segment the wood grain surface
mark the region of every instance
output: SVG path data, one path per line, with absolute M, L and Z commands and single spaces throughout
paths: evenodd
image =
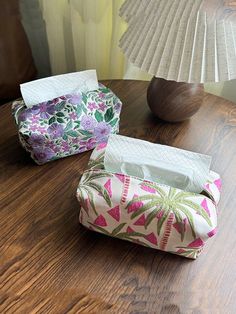
M 236 0 L 203 0 L 201 10 L 204 12 L 206 12 L 207 16 L 212 18 L 212 21 L 217 20 L 222 21 L 226 21 L 230 22 L 234 24 L 236 23 Z
M 204 95 L 204 88 L 203 84 L 179 82 L 168 80 L 161 78 L 153 77 L 148 87 L 147 92 L 147 102 L 151 110 L 155 116 L 165 121 L 170 122 L 179 122 L 188 119 L 198 111 L 202 104 Z
M 188 121 L 172 124 L 162 122 L 152 116 L 146 103 L 147 81 L 105 81 L 105 83 L 123 100 L 123 109 L 121 117 L 121 134 L 208 154 L 213 156 L 212 169 L 222 174 L 223 184 L 222 198 L 219 205 L 219 233 L 208 242 L 202 254 L 196 261 L 143 247 L 117 239 L 113 239 L 87 230 L 78 223 L 79 206 L 75 194 L 80 176 L 88 161 L 91 151 L 49 163 L 38 167 L 21 147 L 18 141 L 16 128 L 13 121 L 9 103 L 0 107 L 0 157 L 1 215 L 0 219 L 1 277 L 1 290 L 0 313 L 172 313 L 236 313 L 236 209 L 236 104 L 205 93 L 204 103 L 200 110 Z

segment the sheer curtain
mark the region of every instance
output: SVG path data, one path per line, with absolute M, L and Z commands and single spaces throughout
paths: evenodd
M 40 36 L 35 40 L 31 40 L 32 48 L 40 55 L 41 61 L 47 57 L 49 58 L 52 75 L 94 68 L 96 67 L 99 79 L 118 79 L 122 78 L 129 79 L 138 79 L 149 80 L 150 76 L 132 65 L 126 61 L 118 45 L 119 39 L 126 28 L 126 24 L 119 16 L 118 12 L 120 7 L 124 0 L 20 0 L 27 4 L 28 9 L 32 7 L 32 3 L 37 2 L 41 9 L 40 13 L 45 21 L 46 35 L 48 43 L 48 51 L 45 49 L 34 49 L 34 43 Z M 207 91 L 232 100 L 236 102 L 236 96 L 235 92 L 236 84 L 236 80 L 230 82 L 215 84 L 206 84 Z M 28 24 L 35 24 L 35 16 L 32 14 L 30 22 L 28 14 Z M 38 65 L 37 59 L 36 64 Z

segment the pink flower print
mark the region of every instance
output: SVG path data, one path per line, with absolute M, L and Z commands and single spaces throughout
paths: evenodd
M 61 152 L 59 151 L 61 150 L 59 146 L 55 146 L 52 148 L 55 153 Z
M 154 233 L 153 232 L 145 236 L 145 239 L 149 241 L 151 243 L 155 245 L 157 245 L 157 239 Z
M 96 140 L 93 138 L 89 138 L 91 139 L 87 140 L 86 144 L 86 148 L 89 150 L 95 147 L 96 143 Z
M 112 217 L 117 221 L 119 222 L 120 220 L 120 208 L 118 204 L 117 206 L 114 206 L 116 207 L 110 209 L 109 211 L 108 209 L 108 214 Z
M 105 111 L 106 107 L 107 106 L 103 103 L 100 103 L 98 104 L 99 110 L 104 111 Z
M 88 107 L 90 111 L 92 111 L 97 108 L 97 106 L 95 102 L 91 102 L 93 103 L 88 103 Z
M 222 183 L 221 179 L 218 179 L 214 181 L 214 183 L 217 187 L 219 191 L 221 191 Z
M 67 99 L 66 95 L 64 96 L 60 96 L 59 98 L 63 100 L 66 100 Z
M 69 152 L 70 151 L 70 147 L 66 141 L 63 141 L 61 144 L 63 152 Z
M 99 94 L 98 94 L 100 98 L 105 98 L 105 93 L 99 92 Z
M 74 144 L 78 144 L 79 140 L 79 138 L 74 138 L 70 141 Z
M 217 232 L 217 228 L 216 228 L 212 230 L 208 233 L 206 234 L 210 237 L 214 236 Z
M 207 201 L 205 198 L 201 203 L 201 205 L 207 213 L 209 217 L 211 216 L 210 213 L 210 211 L 208 207 Z
M 31 122 L 32 123 L 35 124 L 33 123 L 38 123 L 39 119 L 39 116 L 35 115 L 31 116 L 29 119 Z
M 145 180 L 141 186 L 141 190 L 142 189 L 147 192 L 155 194 L 156 192 L 156 190 L 155 189 L 145 185 L 145 181 L 146 182 Z
M 107 142 L 103 142 L 99 144 L 98 144 L 96 148 L 96 150 L 100 150 L 103 149 L 107 146 Z
M 107 223 L 103 215 L 99 215 L 94 222 L 95 225 L 104 227 L 107 226 Z
M 47 130 L 43 127 L 40 126 L 36 129 L 42 134 L 46 134 L 47 132 Z
M 77 119 L 77 114 L 74 112 L 73 112 L 69 114 L 70 119 L 75 120 Z
M 104 185 L 104 187 L 107 191 L 109 195 L 110 199 L 112 196 L 111 181 L 111 179 L 109 179 Z
M 144 226 L 146 221 L 146 218 L 144 213 L 143 215 L 138 218 L 138 219 L 134 224 L 134 225 L 139 226 Z
M 135 194 L 134 194 L 132 202 L 128 207 L 128 213 L 134 212 L 138 210 L 139 208 L 143 206 L 143 202 L 141 201 L 135 201 L 135 197 L 136 198 L 139 196 Z
M 204 244 L 204 243 L 201 238 L 198 238 L 192 242 L 187 246 L 190 248 L 199 248 L 205 245 Z
M 38 131 L 38 126 L 34 124 L 32 125 L 30 125 L 29 128 L 30 131 L 35 132 L 37 129 Z

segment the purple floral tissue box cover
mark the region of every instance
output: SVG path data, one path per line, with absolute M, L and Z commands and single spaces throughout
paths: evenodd
M 98 143 L 106 141 L 110 133 L 117 133 L 119 130 L 119 118 L 122 104 L 118 97 L 109 89 L 103 85 L 99 83 L 99 89 L 85 93 L 68 95 L 62 96 L 49 101 L 38 104 L 30 108 L 26 107 L 23 100 L 18 100 L 13 103 L 12 109 L 18 129 L 19 137 L 21 143 L 24 148 L 31 153 L 31 156 L 37 164 L 43 164 L 49 161 L 86 151 L 94 148 Z

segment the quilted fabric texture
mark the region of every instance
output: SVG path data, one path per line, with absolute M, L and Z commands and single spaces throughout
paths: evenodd
M 93 148 L 99 143 L 107 140 L 108 134 L 119 132 L 119 119 L 122 103 L 111 90 L 99 83 L 99 90 L 73 95 L 67 95 L 27 108 L 22 100 L 14 102 L 12 108 L 14 117 L 18 127 L 19 138 L 22 145 L 25 149 L 31 153 L 31 156 L 37 164 L 43 164 L 49 161 L 75 154 L 80 153 Z
M 221 181 L 219 175 L 213 172 L 210 173 L 210 177 L 204 187 L 204 191 L 200 194 L 188 192 L 167 186 L 118 173 L 107 172 L 103 165 L 106 143 L 101 143 L 96 147 L 91 156 L 88 166 L 82 177 L 77 190 L 77 197 L 81 206 L 79 219 L 82 224 L 89 229 L 95 231 L 111 236 L 137 243 L 142 245 L 180 255 L 189 258 L 195 259 L 202 250 L 205 243 L 208 239 L 215 235 L 217 224 L 217 210 L 216 206 L 220 198 Z

